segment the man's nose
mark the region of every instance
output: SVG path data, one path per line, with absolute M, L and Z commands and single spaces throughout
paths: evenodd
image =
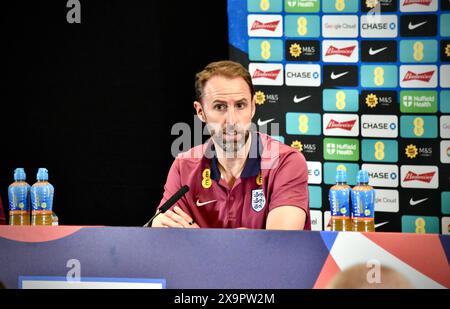
M 232 107 L 228 109 L 226 121 L 227 121 L 227 124 L 234 125 L 237 123 L 237 117 L 235 109 Z

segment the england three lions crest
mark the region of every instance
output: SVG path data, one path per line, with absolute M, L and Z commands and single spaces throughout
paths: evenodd
M 253 211 L 259 212 L 264 209 L 266 201 L 265 198 L 263 191 L 263 189 L 254 189 L 256 190 L 252 190 L 252 203 L 251 203 Z

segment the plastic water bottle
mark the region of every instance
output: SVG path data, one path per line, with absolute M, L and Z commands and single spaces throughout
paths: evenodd
M 37 182 L 32 186 L 31 191 L 32 213 L 32 217 L 31 219 L 32 225 L 47 225 L 51 226 L 53 222 L 52 214 L 53 214 L 52 207 L 53 209 L 54 188 L 48 181 L 48 173 L 47 169 L 43 168 L 39 168 L 37 175 Z
M 343 170 L 338 170 L 336 174 L 336 184 L 330 188 L 329 194 L 329 198 L 331 215 L 331 231 L 351 231 L 350 204 L 350 197 L 351 187 L 347 183 L 347 173 Z
M 14 182 L 10 185 L 8 189 L 9 207 L 9 225 L 30 225 L 30 185 L 26 181 L 26 176 L 25 172 L 23 168 L 17 168 L 14 172 Z
M 375 232 L 374 221 L 375 190 L 369 184 L 369 177 L 368 172 L 364 170 L 359 170 L 357 177 L 357 185 L 353 188 L 351 193 L 352 201 L 352 230 L 359 232 Z

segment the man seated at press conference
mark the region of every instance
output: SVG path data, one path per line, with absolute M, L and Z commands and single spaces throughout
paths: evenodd
M 194 228 L 239 228 L 289 230 L 311 230 L 308 193 L 308 169 L 304 156 L 290 147 L 281 143 L 267 135 L 250 129 L 255 110 L 254 90 L 250 74 L 241 64 L 230 61 L 211 62 L 203 71 L 196 74 L 195 86 L 197 99 L 194 103 L 196 113 L 200 120 L 205 123 L 211 137 L 205 144 L 193 148 L 177 156 L 169 171 L 160 207 L 184 185 L 188 186 L 189 190 L 172 208 L 154 218 L 151 227 Z

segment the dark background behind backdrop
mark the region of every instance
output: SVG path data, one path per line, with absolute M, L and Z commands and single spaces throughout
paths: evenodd
M 2 4 L 0 24 L 2 59 L 0 98 L 0 194 L 7 209 L 7 187 L 13 180 L 13 172 L 16 167 L 25 167 L 28 182 L 31 186 L 35 181 L 38 167 L 46 167 L 49 171 L 50 182 L 55 186 L 54 210 L 62 225 L 117 225 L 126 226 L 143 225 L 153 213 L 161 198 L 168 170 L 172 162 L 171 143 L 178 137 L 170 135 L 172 124 L 183 121 L 193 126 L 194 75 L 209 62 L 228 58 L 227 15 L 226 0 L 202 1 L 147 1 L 139 2 L 120 0 L 101 1 L 81 0 L 81 24 L 68 24 L 66 20 L 66 0 L 53 1 L 7 2 Z

